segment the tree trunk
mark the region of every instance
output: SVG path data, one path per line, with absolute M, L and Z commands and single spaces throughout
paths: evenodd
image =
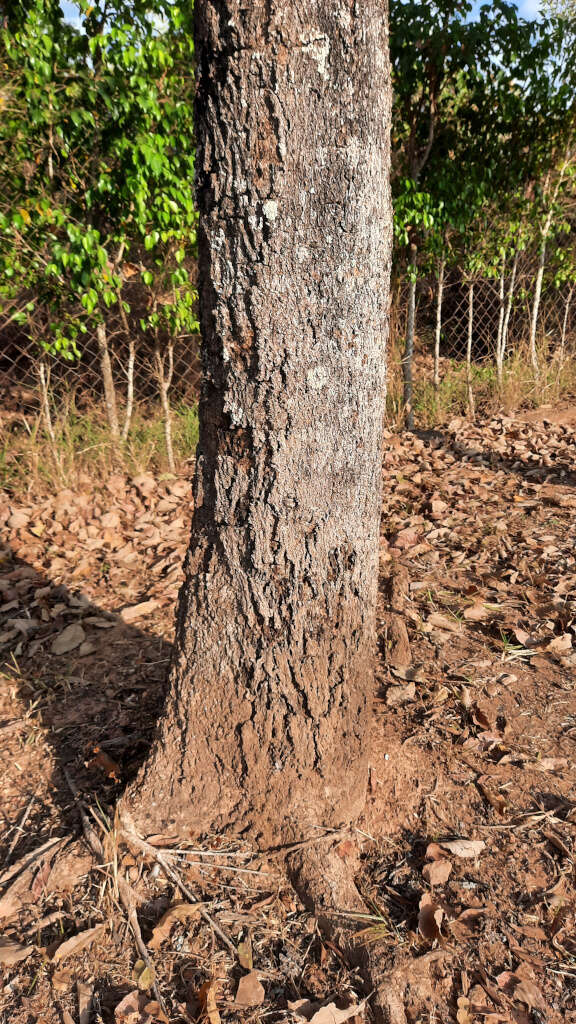
M 565 347 L 568 328 L 570 309 L 576 285 L 571 285 L 565 305 L 561 335 L 560 356 L 560 364 L 563 364 L 565 356 Z
M 467 400 L 470 417 L 474 420 L 475 414 L 475 406 L 472 379 L 472 353 L 473 333 L 474 311 L 474 283 L 470 282 L 468 286 L 468 328 L 467 335 L 466 368 Z
M 101 323 L 97 325 L 96 332 L 98 345 L 106 411 L 110 431 L 113 439 L 118 441 L 120 433 L 115 389 L 105 324 Z
M 313 825 L 335 826 L 354 819 L 363 807 L 367 777 L 367 736 L 374 693 L 373 670 L 391 231 L 389 175 L 390 83 L 385 6 L 378 0 L 352 5 L 346 0 L 307 0 L 297 5 L 196 0 L 199 280 L 203 370 L 192 539 L 186 562 L 166 710 L 148 763 L 124 798 L 120 813 L 142 831 L 166 828 L 193 835 L 215 829 L 249 830 L 264 843 L 303 837 Z
M 402 360 L 404 421 L 406 429 L 411 431 L 414 427 L 413 398 L 413 360 L 415 329 L 415 315 L 417 274 L 415 258 L 416 254 L 414 250 L 414 261 L 411 268 L 408 289 L 408 301 L 405 345 Z
M 531 318 L 530 331 L 530 358 L 535 374 L 539 373 L 539 364 L 537 346 L 537 332 L 543 281 L 546 257 L 546 241 L 544 240 L 540 250 L 538 268 L 536 275 Z
M 498 376 L 498 383 L 501 390 L 504 376 L 503 371 L 508 339 L 510 320 L 514 296 L 519 256 L 517 251 L 514 257 L 507 295 L 505 312 L 501 338 L 501 345 L 499 357 Z
M 503 383 L 503 337 L 506 305 L 505 300 L 506 268 L 506 259 L 504 256 L 499 281 L 499 314 L 496 343 L 495 352 L 495 357 L 497 372 L 497 378 L 500 391 Z
M 442 314 L 444 283 L 445 269 L 446 260 L 444 256 L 441 257 L 439 269 L 437 293 L 436 312 L 435 347 L 434 348 L 434 388 L 437 393 L 440 385 L 440 349 L 442 326 Z

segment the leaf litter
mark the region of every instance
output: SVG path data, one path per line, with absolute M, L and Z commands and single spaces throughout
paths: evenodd
M 386 608 L 382 597 L 379 679 L 384 700 L 375 713 L 376 736 L 366 815 L 354 835 L 361 861 L 357 883 L 369 909 L 357 935 L 362 943 L 373 933 L 385 975 L 409 1019 L 475 1020 L 520 1022 L 533 1012 L 559 1024 L 574 1014 L 576 975 L 574 852 L 576 817 L 574 794 L 576 583 L 574 429 L 566 424 L 499 416 L 475 425 L 457 419 L 432 435 L 387 436 L 381 558 L 383 578 L 404 568 L 408 578 L 402 618 L 408 630 L 393 662 L 387 664 Z M 11 911 L 3 920 L 4 957 L 22 957 L 2 966 L 0 1006 L 13 1022 L 79 1020 L 79 985 L 85 985 L 84 1020 L 147 1022 L 166 1019 L 150 988 L 151 975 L 115 902 L 113 872 L 75 840 L 69 850 L 42 846 L 68 835 L 79 820 L 69 797 L 58 792 L 60 764 L 67 764 L 95 814 L 94 826 L 103 839 L 102 816 L 111 824 L 119 788 L 141 758 L 158 717 L 191 511 L 190 481 L 139 477 L 80 482 L 77 488 L 23 502 L 0 495 L 0 520 L 5 536 L 0 578 L 0 640 L 6 684 L 0 691 L 0 741 L 5 769 L 3 850 L 17 840 L 11 859 L 0 867 L 0 904 Z M 369 1015 L 358 976 L 337 947 L 323 941 L 314 917 L 300 905 L 278 872 L 245 842 L 229 847 L 227 837 L 207 837 L 206 858 L 196 843 L 193 861 L 178 852 L 174 862 L 190 890 L 233 939 L 234 956 L 198 914 L 174 908 L 187 902 L 152 857 L 122 847 L 119 862 L 130 883 L 141 933 L 171 1020 L 206 1019 L 216 1024 L 250 1013 L 296 1013 L 297 1002 L 319 1024 Z M 232 849 L 256 875 L 220 871 Z M 158 837 L 159 848 L 183 848 L 182 837 Z M 242 982 L 250 999 L 263 999 L 242 1009 L 236 1002 Z M 21 832 L 19 826 L 33 794 L 38 794 Z M 42 958 L 60 948 L 62 963 Z

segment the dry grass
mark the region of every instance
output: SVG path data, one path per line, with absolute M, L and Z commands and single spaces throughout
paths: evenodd
M 503 386 L 499 389 L 495 366 L 491 361 L 477 363 L 472 366 L 473 389 L 477 415 L 489 416 L 502 411 L 508 414 L 514 410 L 536 408 L 545 405 L 557 405 L 574 398 L 576 394 L 576 354 L 570 353 L 563 356 L 542 346 L 539 355 L 541 372 L 536 376 L 529 360 L 527 351 L 517 350 L 505 362 Z M 441 381 L 437 392 L 433 383 L 433 360 L 429 351 L 423 351 L 417 345 L 414 363 L 414 409 L 416 426 L 421 429 L 436 428 L 454 417 L 468 415 L 466 365 L 461 359 L 441 358 Z M 401 344 L 396 340 L 390 353 L 387 404 L 388 425 L 401 429 L 403 421 L 403 390 L 401 366 Z
M 169 472 L 162 415 L 158 405 L 136 407 L 127 443 L 112 444 L 102 405 L 69 393 L 54 411 L 55 444 L 47 434 L 41 415 L 35 410 L 0 413 L 0 489 L 13 495 L 44 494 L 66 487 L 75 487 L 86 478 L 106 479 L 115 472 L 134 474 L 149 472 L 162 475 Z M 491 416 L 498 412 L 560 404 L 576 396 L 576 354 L 561 356 L 542 347 L 540 354 L 541 371 L 536 379 L 526 351 L 512 353 L 505 366 L 503 387 L 499 389 L 494 365 L 490 362 L 475 364 L 472 369 L 473 387 L 477 416 Z M 417 345 L 414 363 L 414 405 L 416 427 L 426 429 L 441 426 L 454 417 L 468 415 L 466 367 L 462 360 L 441 358 L 441 387 L 434 389 L 432 355 Z M 176 465 L 179 471 L 194 454 L 198 438 L 197 406 L 183 403 L 174 407 L 172 422 Z M 403 409 L 400 341 L 395 340 L 390 351 L 387 403 L 387 421 L 391 428 L 402 429 Z
M 46 493 L 66 487 L 74 487 L 85 477 L 105 479 L 115 472 L 134 474 L 152 471 L 157 474 L 167 473 L 169 469 L 166 451 L 163 419 L 158 407 L 141 405 L 135 409 L 129 437 L 125 443 L 113 444 L 102 405 L 79 403 L 75 395 L 70 393 L 55 412 L 53 422 L 55 442 L 48 436 L 40 413 L 9 413 L 0 418 L 0 489 L 13 494 Z M 180 404 L 175 407 L 172 414 L 173 441 L 177 463 L 181 464 L 193 457 L 198 439 L 197 406 Z

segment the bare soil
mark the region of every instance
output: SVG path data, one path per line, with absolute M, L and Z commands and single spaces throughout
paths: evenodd
M 33 500 L 0 496 L 0 642 L 4 665 L 0 679 L 0 1020 L 17 1024 L 81 1021 L 169 1021 L 303 1020 L 320 1011 L 316 1024 L 373 1016 L 353 949 L 368 949 L 380 965 L 385 1013 L 392 1022 L 576 1022 L 576 695 L 576 529 L 575 417 L 572 410 L 546 410 L 478 423 L 455 419 L 442 431 L 386 438 L 381 563 L 382 599 L 373 730 L 365 739 L 373 753 L 365 817 L 355 829 L 331 836 L 319 825 L 300 850 L 327 870 L 335 859 L 356 882 L 358 917 L 343 904 L 339 930 L 327 937 L 320 908 L 306 909 L 286 881 L 283 851 L 257 852 L 248 841 L 210 834 L 195 849 L 171 836 L 154 838 L 155 849 L 174 851 L 171 863 L 188 891 L 185 895 L 154 859 L 114 833 L 114 802 L 145 756 L 160 709 L 191 509 L 190 483 L 185 478 L 81 479 L 77 489 Z M 132 898 L 149 966 L 144 965 L 125 904 Z M 104 852 L 97 858 L 85 842 L 89 824 Z M 214 926 L 199 914 L 190 897 L 202 903 Z M 319 1003 L 349 1007 L 343 1016 Z

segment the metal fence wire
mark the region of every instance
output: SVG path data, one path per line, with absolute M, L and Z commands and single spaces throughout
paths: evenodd
M 503 299 L 508 302 L 509 280 L 503 285 L 496 279 L 475 280 L 472 323 L 470 316 L 469 283 L 457 266 L 445 273 L 440 322 L 438 316 L 438 275 L 431 275 L 418 281 L 416 296 L 416 354 L 432 357 L 438 341 L 441 370 L 446 373 L 449 365 L 464 366 L 471 329 L 471 360 L 474 367 L 490 367 L 495 361 L 499 335 L 502 331 Z M 19 414 L 42 413 L 42 382 L 48 382 L 50 404 L 57 411 L 72 393 L 78 409 L 103 402 L 105 390 L 102 354 L 96 334 L 83 336 L 81 358 L 68 362 L 61 358 L 42 356 L 40 346 L 17 325 L 2 326 L 0 318 L 0 396 L 3 418 Z M 112 310 L 105 326 L 113 384 L 121 409 L 131 387 L 135 405 L 149 409 L 162 404 L 164 382 L 159 379 L 157 351 L 151 338 L 135 326 L 129 339 L 118 315 Z M 576 353 L 576 295 L 570 283 L 558 288 L 548 283 L 543 289 L 536 327 L 538 346 L 543 358 Z M 535 259 L 527 255 L 518 267 L 506 325 L 506 358 L 528 354 L 534 307 Z M 194 403 L 198 396 L 201 372 L 198 335 L 188 335 L 170 340 L 174 367 L 169 388 L 170 403 Z M 391 312 L 391 374 L 398 371 L 406 323 L 406 283 L 396 275 Z M 415 373 L 432 374 L 430 359 L 418 362 Z M 167 343 L 163 342 L 163 358 Z

